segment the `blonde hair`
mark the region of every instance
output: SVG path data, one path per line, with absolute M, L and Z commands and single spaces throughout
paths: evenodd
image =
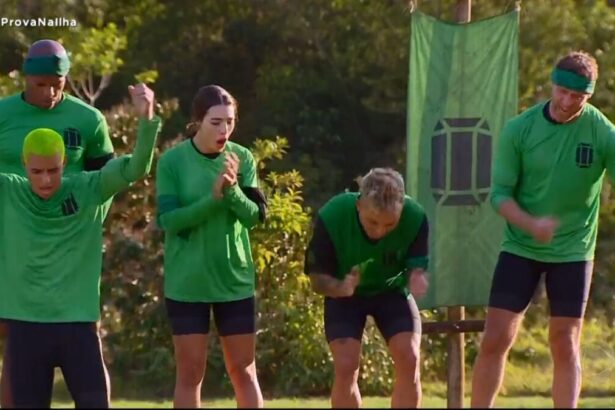
M 405 191 L 404 180 L 400 173 L 391 168 L 372 168 L 367 174 L 360 178 L 359 183 L 359 190 L 361 199 L 366 199 L 375 207 L 380 210 L 387 211 L 398 211 L 403 205 L 405 197 Z

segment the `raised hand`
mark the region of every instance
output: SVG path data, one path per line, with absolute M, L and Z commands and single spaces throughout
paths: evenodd
M 128 86 L 128 90 L 131 97 L 132 103 L 138 116 L 150 120 L 154 117 L 154 92 L 146 84 L 141 83 L 134 86 Z
M 212 195 L 214 199 L 221 199 L 223 195 L 223 187 L 225 183 L 225 176 L 224 172 L 221 172 L 218 176 L 214 184 L 212 191 Z
M 237 177 L 239 166 L 239 159 L 235 153 L 230 152 L 225 154 L 224 165 L 217 178 L 213 188 L 213 197 L 216 199 L 221 199 L 224 194 L 224 189 L 233 185 L 237 183 Z
M 227 152 L 225 158 L 225 167 L 223 173 L 225 176 L 224 181 L 223 188 L 234 185 L 237 181 L 237 176 L 239 168 L 239 159 L 237 155 L 232 152 Z

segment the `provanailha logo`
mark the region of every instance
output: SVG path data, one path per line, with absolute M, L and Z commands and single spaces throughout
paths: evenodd
M 34 18 L 21 18 L 13 19 L 15 18 L 0 17 L 0 27 L 6 27 L 4 26 L 13 27 L 77 27 L 77 20 L 61 17 L 48 18 L 44 17 Z

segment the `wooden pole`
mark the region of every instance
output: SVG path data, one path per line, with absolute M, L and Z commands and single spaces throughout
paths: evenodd
M 464 332 L 448 333 L 447 365 L 448 369 L 447 380 L 447 408 L 463 408 L 463 403 L 465 387 L 465 365 Z M 449 321 L 463 321 L 465 316 L 465 309 L 462 305 L 457 307 L 449 307 L 447 312 Z
M 482 332 L 484 329 L 485 320 L 466 320 L 454 321 L 439 322 L 427 322 L 422 324 L 422 334 L 445 333 L 455 333 L 478 332 Z
M 455 9 L 455 21 L 458 23 L 466 23 L 470 22 L 471 18 L 471 0 L 458 0 Z
M 448 352 L 447 361 L 448 365 L 447 388 L 447 408 L 463 408 L 465 391 L 465 343 L 464 333 L 460 332 L 458 333 L 448 333 Z M 468 23 L 471 19 L 471 0 L 457 0 L 455 15 L 456 22 L 461 23 Z M 465 320 L 465 309 L 462 305 L 455 307 L 449 307 L 447 313 L 449 321 L 457 322 Z

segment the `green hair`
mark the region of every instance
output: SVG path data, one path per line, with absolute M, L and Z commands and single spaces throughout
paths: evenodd
M 26 136 L 23 144 L 22 155 L 24 162 L 27 163 L 28 158 L 31 154 L 49 157 L 49 156 L 60 155 L 62 161 L 64 161 L 65 151 L 65 146 L 62 136 L 52 129 L 44 128 L 40 128 L 30 131 Z

